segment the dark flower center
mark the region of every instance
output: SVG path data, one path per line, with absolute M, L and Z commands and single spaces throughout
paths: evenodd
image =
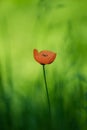
M 42 56 L 47 57 L 49 55 L 46 54 L 42 54 Z

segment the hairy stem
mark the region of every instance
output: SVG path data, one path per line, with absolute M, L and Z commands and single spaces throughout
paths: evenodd
M 51 119 L 51 108 L 49 95 L 48 90 L 46 77 L 45 66 L 44 64 L 43 66 L 43 72 L 45 85 L 46 92 L 48 104 L 48 108 L 50 117 Z

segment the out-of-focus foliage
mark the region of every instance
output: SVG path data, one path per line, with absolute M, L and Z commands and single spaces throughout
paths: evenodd
M 87 1 L 85 0 L 37 0 L 0 0 L 0 130 L 46 130 L 50 129 L 57 130 L 87 130 Z M 50 65 L 46 65 L 46 70 L 48 85 L 49 92 L 51 104 L 52 118 L 52 123 L 50 123 L 48 112 L 47 103 L 46 92 L 44 86 L 43 75 L 42 70 L 42 66 L 35 62 L 33 56 L 33 49 L 36 48 L 39 50 L 51 50 L 57 53 L 56 61 Z

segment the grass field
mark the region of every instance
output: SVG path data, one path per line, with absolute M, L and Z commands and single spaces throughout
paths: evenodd
M 87 130 L 87 1 L 85 0 L 82 1 L 80 0 L 26 0 L 0 0 L 0 130 Z M 43 50 L 50 50 L 57 53 L 57 56 L 55 60 L 52 64 L 46 66 L 46 72 L 48 88 L 50 98 L 52 119 L 49 117 L 47 100 L 45 87 L 44 83 L 42 66 L 35 61 L 33 57 L 33 51 L 34 47 L 40 51 Z

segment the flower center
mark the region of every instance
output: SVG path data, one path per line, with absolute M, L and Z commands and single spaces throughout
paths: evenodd
M 48 55 L 43 53 L 42 56 L 47 57 Z

